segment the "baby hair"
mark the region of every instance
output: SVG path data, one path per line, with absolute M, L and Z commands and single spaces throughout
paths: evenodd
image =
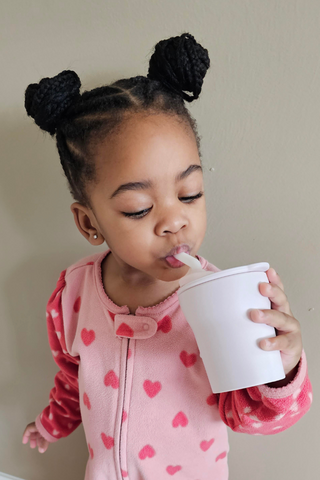
M 25 106 L 27 113 L 42 130 L 49 132 L 51 136 L 56 135 L 56 143 L 62 167 L 67 179 L 70 192 L 74 200 L 91 209 L 89 196 L 87 190 L 88 184 L 96 181 L 96 172 L 94 160 L 95 147 L 112 132 L 116 132 L 125 119 L 136 112 L 148 115 L 162 113 L 177 117 L 178 120 L 190 126 L 195 136 L 200 157 L 200 138 L 198 134 L 196 122 L 186 107 L 184 101 L 191 102 L 199 97 L 205 75 L 210 65 L 208 51 L 197 42 L 191 34 L 183 33 L 182 35 L 163 40 L 157 43 L 150 59 L 147 76 L 139 76 L 118 80 L 111 84 L 80 93 L 81 82 L 75 71 L 65 70 L 51 78 L 43 78 L 38 84 L 30 84 L 25 91 Z M 192 92 L 192 97 L 184 92 Z

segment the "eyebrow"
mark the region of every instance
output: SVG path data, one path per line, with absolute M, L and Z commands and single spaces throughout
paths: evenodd
M 131 182 L 120 185 L 113 193 L 110 198 L 111 199 L 123 192 L 131 190 L 143 190 L 151 188 L 153 186 L 153 182 L 150 180 L 144 180 L 146 181 Z M 192 173 L 196 171 L 202 171 L 202 167 L 197 164 L 192 164 L 184 171 L 177 174 L 175 178 L 175 182 L 181 181 L 187 177 Z

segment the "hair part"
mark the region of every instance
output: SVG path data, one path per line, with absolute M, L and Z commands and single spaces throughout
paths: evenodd
M 88 187 L 97 182 L 95 159 L 96 147 L 110 135 L 118 133 L 126 120 L 137 113 L 142 113 L 147 116 L 155 114 L 165 114 L 175 118 L 194 133 L 200 158 L 201 158 L 200 143 L 200 137 L 197 130 L 196 122 L 186 107 L 182 98 L 165 88 L 161 82 L 141 76 L 119 80 L 109 86 L 101 87 L 83 93 L 76 103 L 68 110 L 68 114 L 56 131 L 56 142 L 62 167 L 67 178 L 69 190 L 74 200 L 91 209 Z

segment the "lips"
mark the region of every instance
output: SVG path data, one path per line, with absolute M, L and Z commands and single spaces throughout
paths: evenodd
M 190 249 L 189 245 L 185 244 L 184 244 L 177 246 L 170 250 L 165 256 L 165 258 L 169 256 L 172 256 L 176 254 L 184 252 L 189 254 L 190 253 Z

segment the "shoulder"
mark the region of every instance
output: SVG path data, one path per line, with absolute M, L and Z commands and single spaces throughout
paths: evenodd
M 207 271 L 218 272 L 222 270 L 218 268 L 218 267 L 213 264 L 212 264 L 207 260 L 203 257 L 199 255 L 196 255 L 196 256 L 200 262 L 203 269 Z
M 85 283 L 87 289 L 90 285 L 91 289 L 94 284 L 94 279 L 97 274 L 99 275 L 99 271 L 101 268 L 101 263 L 103 259 L 109 251 L 109 250 L 91 255 L 78 260 L 62 271 L 61 272 L 55 288 L 49 300 L 50 304 L 55 298 L 59 292 L 65 296 L 67 292 L 78 290 L 83 288 Z
M 93 300 L 96 299 L 97 279 L 100 274 L 101 264 L 102 261 L 109 251 L 109 250 L 88 256 L 76 261 L 64 270 L 61 273 L 55 289 L 48 302 L 48 310 L 54 310 L 54 312 L 60 312 L 61 322 L 63 321 L 68 339 L 72 338 L 76 331 L 80 308 L 82 304 L 81 310 L 84 310 L 83 305 L 91 305 Z
M 107 251 L 101 252 L 87 256 L 77 261 L 68 267 L 65 271 L 65 277 L 85 275 L 89 270 L 91 271 L 95 268 L 100 268 L 102 260 L 106 255 L 109 251 L 109 248 Z

